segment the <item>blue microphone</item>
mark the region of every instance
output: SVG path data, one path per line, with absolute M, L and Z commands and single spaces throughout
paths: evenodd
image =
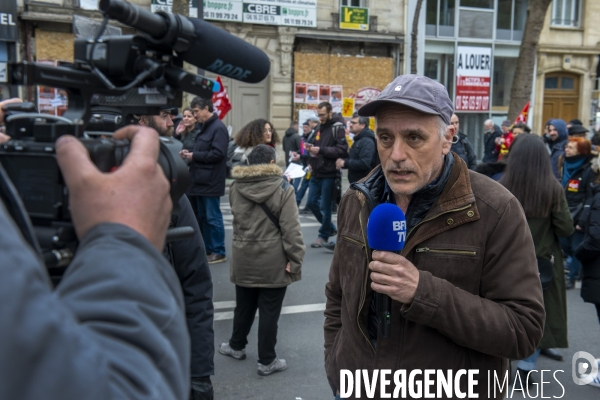
M 369 247 L 373 250 L 393 252 L 398 253 L 403 249 L 406 238 L 406 219 L 404 213 L 397 205 L 390 203 L 382 203 L 375 207 L 371 213 L 367 225 L 367 239 Z M 389 337 L 391 326 L 391 299 L 386 295 L 380 293 L 376 293 L 376 306 L 381 336 L 385 338 Z

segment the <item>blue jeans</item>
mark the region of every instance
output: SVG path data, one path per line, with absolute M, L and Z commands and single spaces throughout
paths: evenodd
M 313 176 L 309 182 L 309 192 L 307 202 L 307 206 L 312 212 L 321 224 L 321 228 L 319 230 L 319 237 L 320 237 L 327 241 L 331 234 L 336 228 L 332 223 L 331 219 L 332 213 L 332 198 L 335 182 L 335 178 L 317 178 Z
M 296 178 L 291 181 L 291 184 L 294 188 L 295 192 L 297 192 L 303 178 Z
M 561 247 L 565 252 L 568 256 L 572 257 L 569 274 L 566 277 L 573 282 L 578 279 L 582 266 L 581 262 L 575 257 L 574 252 L 584 239 L 584 232 L 576 230 L 570 237 L 566 238 L 560 237 L 559 239 Z
M 517 367 L 523 370 L 528 371 L 534 370 L 536 367 L 537 360 L 539 357 L 541 350 L 537 349 L 532 355 L 524 359 L 517 362 Z
M 309 184 L 310 180 L 308 180 L 304 177 L 302 178 L 301 179 L 301 183 L 299 189 L 297 189 L 296 194 L 296 199 L 298 207 L 300 207 L 300 205 L 305 194 L 309 187 Z
M 226 253 L 224 241 L 225 237 L 225 232 L 222 214 L 220 208 L 220 197 L 204 196 L 195 196 L 197 215 L 199 222 L 207 253 L 211 253 L 219 255 L 225 255 Z

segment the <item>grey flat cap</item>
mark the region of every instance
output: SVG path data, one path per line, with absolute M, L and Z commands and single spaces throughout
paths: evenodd
M 374 116 L 379 108 L 383 105 L 390 103 L 400 104 L 427 114 L 439 115 L 446 124 L 450 126 L 450 120 L 454 109 L 453 104 L 448 95 L 446 88 L 441 84 L 431 79 L 424 76 L 410 74 L 408 75 L 400 75 L 383 90 L 376 99 L 362 106 L 358 111 L 359 116 Z

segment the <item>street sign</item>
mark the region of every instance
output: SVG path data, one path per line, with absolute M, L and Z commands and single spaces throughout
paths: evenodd
M 340 29 L 356 30 L 367 31 L 369 30 L 369 8 L 352 7 L 348 7 L 342 6 L 340 14 Z
M 12 42 L 16 42 L 18 40 L 17 17 L 17 0 L 2 0 L 0 3 L 0 41 Z

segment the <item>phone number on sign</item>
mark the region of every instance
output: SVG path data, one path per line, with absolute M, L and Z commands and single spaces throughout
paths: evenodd
M 462 96 L 458 95 L 455 102 L 457 110 L 485 111 L 487 111 L 489 106 L 489 96 Z

